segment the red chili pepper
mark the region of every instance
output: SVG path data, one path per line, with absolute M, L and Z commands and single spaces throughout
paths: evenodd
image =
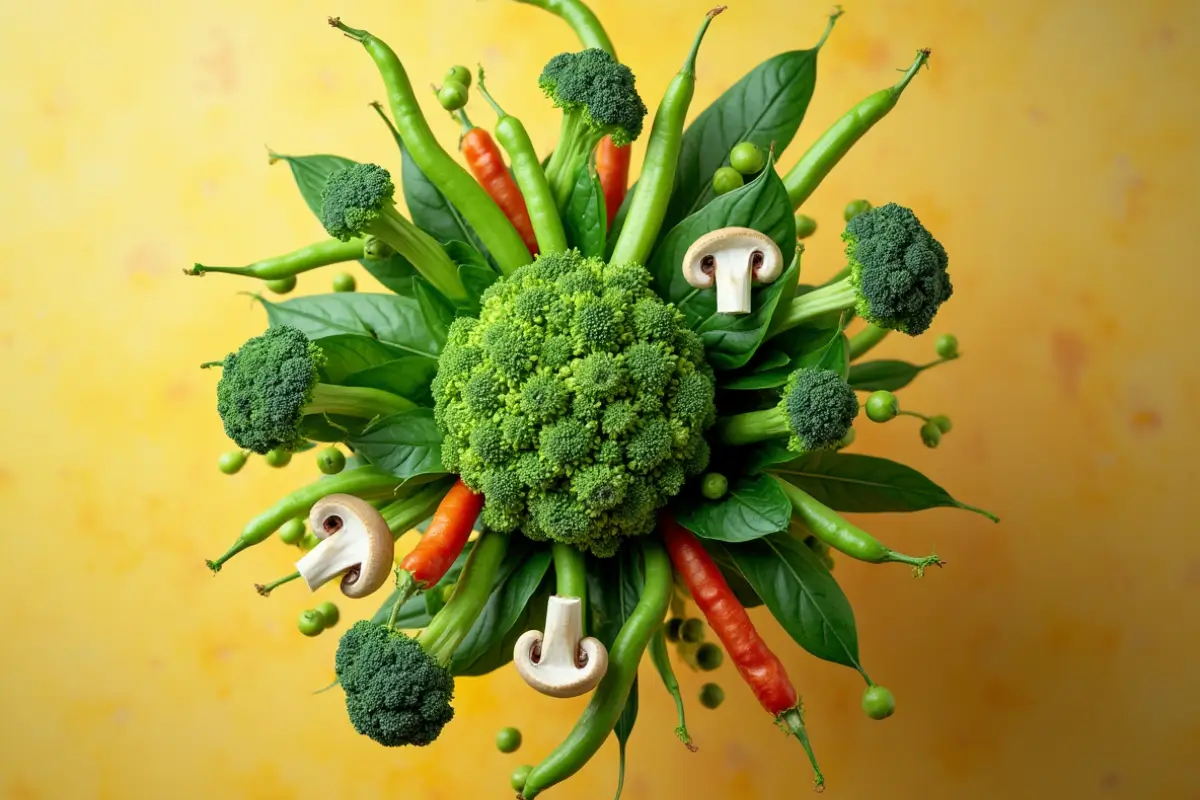
M 463 130 L 460 140 L 460 148 L 474 177 L 493 200 L 503 211 L 520 235 L 526 246 L 535 257 L 538 253 L 537 241 L 524 198 L 505 164 L 501 151 L 489 133 L 485 130 L 474 126 L 463 111 L 459 110 L 455 115 L 462 124 Z
M 750 687 L 763 708 L 793 732 L 806 750 L 814 771 L 814 789 L 823 792 L 824 780 L 808 740 L 799 705 L 799 698 L 787 675 L 783 664 L 758 634 L 745 609 L 739 602 L 715 562 L 695 536 L 664 514 L 661 524 L 665 544 L 675 569 L 680 574 L 709 625 L 717 635 L 739 673 Z
M 606 203 L 607 217 L 610 229 L 615 217 L 627 193 L 632 146 L 617 147 L 609 136 L 605 136 L 595 151 L 595 165 Z
M 423 589 L 434 585 L 441 580 L 464 548 L 484 503 L 484 495 L 472 493 L 460 479 L 452 487 L 441 502 L 422 538 L 415 548 L 402 559 L 400 566 L 411 578 L 415 588 Z

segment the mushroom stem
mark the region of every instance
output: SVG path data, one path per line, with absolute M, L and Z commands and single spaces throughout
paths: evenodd
M 368 556 L 363 540 L 353 537 L 336 534 L 323 540 L 296 563 L 298 574 L 304 579 L 310 590 L 315 590 L 336 577 L 359 566 Z
M 747 263 L 735 265 L 725 264 L 718 269 L 715 278 L 717 312 L 723 314 L 748 314 L 751 309 L 751 284 L 750 267 Z
M 518 672 L 529 685 L 539 692 L 551 697 L 566 698 L 578 696 L 589 691 L 597 685 L 607 670 L 608 654 L 603 644 L 597 639 L 583 636 L 582 602 L 580 598 L 554 595 L 549 598 L 544 633 L 534 630 L 525 632 L 518 640 L 514 649 L 514 662 Z

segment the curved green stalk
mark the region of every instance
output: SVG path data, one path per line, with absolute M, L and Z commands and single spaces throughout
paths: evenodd
M 573 30 L 585 49 L 595 48 L 603 50 L 616 57 L 613 45 L 598 18 L 582 0 L 515 0 L 517 2 L 542 9 L 563 19 Z

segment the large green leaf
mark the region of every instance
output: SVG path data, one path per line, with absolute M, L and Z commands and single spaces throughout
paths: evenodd
M 623 624 L 635 608 L 643 590 L 644 576 L 640 550 L 631 540 L 611 558 L 601 559 L 589 556 L 586 561 L 587 566 L 588 604 L 590 616 L 588 629 L 590 634 L 600 640 L 607 648 L 611 648 Z
M 455 316 L 455 309 L 453 304 L 439 292 L 423 280 L 416 286 L 416 296 L 426 329 L 430 337 L 436 344 L 439 353 L 444 349 L 447 339 L 449 328 Z
M 607 220 L 605 200 L 599 179 L 589 164 L 584 163 L 577 174 L 575 184 L 562 212 L 562 221 L 569 244 L 588 257 L 604 257 Z
M 334 384 L 343 384 L 349 375 L 404 357 L 406 352 L 368 336 L 355 334 L 338 334 L 320 338 L 314 341 L 321 349 L 327 361 L 321 369 L 322 380 Z M 426 357 L 418 360 L 430 362 Z
M 763 605 L 763 601 L 746 579 L 735 562 L 720 542 L 703 545 L 718 566 L 724 578 L 740 604 L 746 608 L 753 608 Z
M 767 471 L 788 481 L 836 511 L 865 513 L 880 512 L 912 512 L 941 507 L 949 507 L 972 511 L 998 522 L 996 516 L 984 510 L 961 503 L 940 486 L 916 470 L 888 459 L 865 455 L 832 451 L 821 451 L 779 463 L 764 465 Z M 769 450 L 759 451 L 769 457 Z
M 553 582 L 551 576 L 547 575 L 506 633 L 472 663 L 455 674 L 465 676 L 477 676 L 487 674 L 507 665 L 513 660 L 514 650 L 517 639 L 528 630 L 545 630 L 546 607 L 550 597 L 553 593 Z
M 341 385 L 372 388 L 391 392 L 406 398 L 421 406 L 432 407 L 433 401 L 430 384 L 437 372 L 438 362 L 428 358 L 415 356 L 404 356 L 349 374 L 341 381 Z
M 875 391 L 879 390 L 896 391 L 909 385 L 921 372 L 922 368 L 908 362 L 897 360 L 877 360 L 853 364 L 849 370 L 849 382 L 855 389 L 865 391 Z
M 679 502 L 676 512 L 677 522 L 701 538 L 730 542 L 746 541 L 786 530 L 791 514 L 791 504 L 775 480 L 765 475 L 751 475 L 739 478 L 731 484 L 726 495 L 719 500 L 713 501 L 693 497 Z
M 390 415 L 374 422 L 362 432 L 348 438 L 350 446 L 377 467 L 405 479 L 418 475 L 445 473 L 441 460 L 442 433 L 435 422 L 432 409 L 418 408 Z
M 736 374 L 720 381 L 721 388 L 740 390 L 758 390 L 783 386 L 792 372 L 803 366 L 820 366 L 845 374 L 846 350 L 841 324 L 831 327 L 799 327 L 772 339 L 761 349 L 752 362 Z
M 407 354 L 437 359 L 441 351 L 440 344 L 430 331 L 417 300 L 393 295 L 354 292 L 307 296 L 276 303 L 257 297 L 267 311 L 270 326 L 289 325 L 298 328 L 313 340 L 342 334 L 366 335 Z
M 362 259 L 358 262 L 381 284 L 386 288 L 397 294 L 407 297 L 413 297 L 415 293 L 415 286 L 423 281 L 415 267 L 404 257 L 397 253 L 393 253 L 389 258 L 381 260 Z
M 750 542 L 723 545 L 726 551 L 761 597 L 770 612 L 794 641 L 814 656 L 862 671 L 859 661 L 858 641 L 852 607 L 831 574 L 807 545 L 784 532 Z
M 394 138 L 401 152 L 402 161 L 401 182 L 406 206 L 412 221 L 416 226 L 444 245 L 452 241 L 467 242 L 481 251 L 483 247 L 474 231 L 459 212 L 429 179 L 411 157 L 399 136 L 393 131 Z

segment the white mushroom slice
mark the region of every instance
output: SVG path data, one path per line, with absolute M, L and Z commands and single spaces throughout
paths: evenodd
M 386 583 L 393 567 L 394 541 L 386 521 L 378 511 L 360 498 L 345 494 L 334 494 L 323 498 L 314 505 L 309 516 L 309 525 L 320 543 L 296 563 L 297 570 L 312 591 L 338 576 L 342 576 L 340 588 L 344 595 L 351 598 L 361 598 L 373 593 Z
M 708 233 L 696 240 L 687 251 L 682 262 L 683 275 L 691 286 L 700 289 L 716 286 L 718 314 L 748 314 L 751 310 L 751 289 L 753 283 L 768 284 L 779 278 L 784 268 L 782 252 L 771 238 L 756 230 L 740 227 L 728 227 Z
M 514 651 L 514 664 L 525 682 L 542 694 L 558 698 L 567 698 L 582 695 L 595 687 L 607 671 L 608 653 L 601 641 L 591 637 L 583 637 L 582 600 L 577 597 L 550 596 L 548 603 L 544 634 L 535 630 L 524 633 L 517 641 Z

